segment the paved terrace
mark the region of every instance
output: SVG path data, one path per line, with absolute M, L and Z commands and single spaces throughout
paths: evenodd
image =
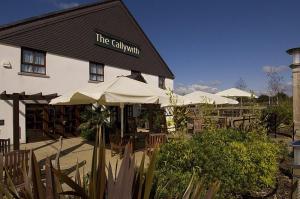
M 74 172 L 75 174 L 77 159 L 80 166 L 80 172 L 82 176 L 83 172 L 85 174 L 90 171 L 92 159 L 93 144 L 79 137 L 74 138 L 63 139 L 63 145 L 62 150 L 60 156 L 60 163 L 62 169 L 67 169 L 69 177 L 74 177 Z M 33 149 L 38 161 L 45 161 L 46 158 L 49 157 L 53 160 L 55 159 L 59 146 L 59 142 L 54 140 L 49 140 L 43 141 L 33 143 L 23 144 L 21 145 L 21 149 Z M 118 160 L 119 167 L 121 162 L 119 155 L 111 156 L 111 150 L 106 148 L 106 164 L 111 163 L 113 168 L 114 168 Z M 140 163 L 143 153 L 142 151 L 135 152 L 136 165 Z M 83 163 L 86 162 L 86 164 Z

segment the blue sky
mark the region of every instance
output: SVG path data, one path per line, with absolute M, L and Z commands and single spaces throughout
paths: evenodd
M 261 91 L 266 90 L 266 76 L 263 69 L 268 70 L 274 67 L 283 75 L 287 85 L 291 83 L 291 70 L 287 67 L 292 59 L 284 52 L 290 48 L 300 46 L 300 23 L 299 16 L 300 0 L 286 0 L 282 1 L 266 0 L 192 0 L 186 1 L 180 0 L 145 0 L 141 1 L 133 0 L 123 0 L 176 76 L 175 86 L 189 89 L 220 90 L 234 86 L 235 82 L 240 78 L 244 79 L 250 89 Z M 45 13 L 51 11 L 93 1 L 87 0 L 1 0 L 0 13 L 0 25 L 20 19 Z

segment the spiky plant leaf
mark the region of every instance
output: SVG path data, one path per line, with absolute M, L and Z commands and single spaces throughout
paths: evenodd
M 114 190 L 115 178 L 114 178 L 111 164 L 109 162 L 108 170 L 107 185 L 107 189 L 108 199 L 110 199 L 114 197 Z
M 23 166 L 22 171 L 24 182 L 24 188 L 23 193 L 26 199 L 33 199 L 32 188 L 30 181 L 31 178 L 28 175 L 28 173 L 27 167 L 26 160 L 23 161 Z M 30 168 L 28 168 L 28 169 L 32 169 Z
M 57 193 L 54 177 L 52 169 L 52 164 L 50 159 L 49 156 L 46 160 L 46 171 L 45 169 L 46 175 L 46 199 L 58 199 L 59 197 Z
M 3 199 L 4 186 L 3 179 L 3 172 L 4 174 L 3 165 L 3 155 L 4 154 L 0 153 L 0 199 Z
M 193 193 L 191 197 L 191 199 L 199 199 L 201 196 L 203 189 L 203 185 L 201 181 L 199 181 L 196 185 L 193 191 Z
M 31 160 L 30 161 L 32 165 L 32 176 L 33 194 L 35 199 L 39 199 L 46 198 L 45 191 L 45 187 L 44 187 L 41 179 L 41 175 L 39 165 L 37 162 L 36 157 L 32 150 L 30 152 L 31 155 L 30 156 Z
M 144 197 L 142 198 L 147 199 L 150 197 L 150 193 L 152 188 L 152 185 L 154 177 L 154 173 L 157 157 L 158 153 L 158 149 L 156 148 L 155 148 L 152 155 L 149 166 L 147 170 L 146 177 L 145 186 Z
M 59 146 L 55 159 L 55 168 L 59 170 L 60 170 L 60 155 L 62 150 L 63 144 L 63 138 L 64 137 L 60 136 L 59 141 Z
M 9 173 L 5 167 L 5 173 L 6 177 L 7 187 L 6 187 L 9 192 L 12 196 L 16 198 L 20 198 L 20 197 L 16 188 L 14 184 L 13 183 L 11 176 L 10 177 Z
M 214 198 L 216 194 L 219 189 L 220 185 L 220 183 L 221 182 L 217 181 L 213 183 L 209 188 L 204 198 L 207 199 L 212 199 Z
M 104 196 L 106 186 L 106 182 L 105 163 L 105 159 L 106 161 L 105 152 L 105 141 L 106 140 L 102 139 L 102 129 L 101 125 L 100 128 L 98 125 L 98 132 L 97 137 L 99 146 L 98 149 L 98 163 L 97 172 L 97 185 L 96 183 L 97 191 L 97 195 L 99 198 L 103 198 Z
M 65 183 L 73 189 L 76 190 L 76 191 L 81 197 L 85 199 L 88 198 L 88 197 L 85 192 L 85 190 L 76 183 L 69 177 L 57 170 L 53 168 L 52 169 L 53 173 L 55 174 L 60 181 L 61 182 Z
M 99 145 L 98 142 L 99 140 L 97 139 L 99 135 L 99 133 L 97 130 L 96 139 L 94 145 L 93 151 L 92 162 L 90 174 L 89 179 L 89 189 L 88 194 L 89 192 L 90 199 L 96 199 L 96 187 L 97 169 L 97 154 Z
M 193 175 L 187 188 L 184 194 L 183 195 L 182 199 L 189 199 L 192 192 L 192 190 L 194 186 L 194 180 L 195 176 Z
M 144 171 L 145 157 L 145 153 L 143 153 L 142 159 L 140 164 L 138 173 L 137 178 L 138 176 L 137 182 L 139 183 L 138 186 L 138 192 L 137 199 L 141 199 L 142 195 L 144 180 L 145 182 Z
M 113 184 L 112 180 L 113 178 L 111 173 L 109 174 L 109 178 L 108 187 L 109 185 L 108 190 L 112 190 L 112 192 L 108 192 L 109 196 L 110 199 L 118 198 L 131 199 L 132 197 L 132 193 L 133 189 L 132 189 L 134 178 L 135 169 L 134 168 L 134 157 L 131 157 L 129 145 L 125 146 L 125 151 L 123 159 L 118 174 L 114 174 L 117 176 L 115 181 Z
M 82 186 L 81 182 L 81 178 L 79 168 L 78 158 L 77 160 L 76 167 L 75 178 L 75 182 L 80 186 Z

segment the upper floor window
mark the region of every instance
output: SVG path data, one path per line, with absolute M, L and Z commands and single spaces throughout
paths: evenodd
M 42 74 L 46 74 L 46 54 L 45 52 L 29 49 L 22 49 L 21 56 L 21 72 L 31 73 Z
M 167 88 L 165 86 L 165 77 L 163 77 L 159 76 L 159 88 L 163 89 Z
M 94 63 L 90 62 L 90 80 L 92 81 L 96 81 L 103 82 L 104 80 L 104 65 L 102 64 Z

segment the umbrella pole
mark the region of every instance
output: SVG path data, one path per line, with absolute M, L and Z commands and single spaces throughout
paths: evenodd
M 124 134 L 124 104 L 122 103 L 120 104 L 121 114 L 121 138 L 123 138 Z

